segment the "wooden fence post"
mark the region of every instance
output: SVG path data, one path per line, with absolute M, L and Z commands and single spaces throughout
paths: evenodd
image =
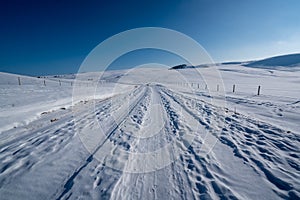
M 205 84 L 205 90 L 207 90 L 207 84 Z
M 44 79 L 44 86 L 46 86 L 46 83 Z
M 59 84 L 61 87 L 61 81 L 59 79 Z
M 257 95 L 260 95 L 260 91 L 261 87 L 259 84 L 258 88 Z
M 21 81 L 19 76 L 18 79 L 18 84 L 21 85 Z
M 219 91 L 219 85 L 217 85 L 217 91 Z
M 235 91 L 235 83 L 233 86 L 233 94 Z

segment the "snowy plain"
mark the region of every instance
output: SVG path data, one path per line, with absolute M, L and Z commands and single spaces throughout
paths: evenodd
M 104 73 L 90 72 L 76 75 L 65 75 L 42 77 L 38 78 L 5 73 L 0 73 L 0 199 L 300 199 L 300 67 L 267 69 L 246 67 L 239 64 L 220 64 L 215 66 L 174 70 L 159 68 L 140 68 L 129 70 L 108 71 Z M 261 86 L 260 95 L 257 95 L 258 86 Z

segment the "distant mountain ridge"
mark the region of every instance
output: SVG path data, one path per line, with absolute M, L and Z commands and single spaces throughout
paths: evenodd
M 267 58 L 262 60 L 249 62 L 249 63 L 245 65 L 243 66 L 252 67 L 289 67 L 293 67 L 300 66 L 300 54 L 287 54 L 289 55 L 284 55 Z
M 240 65 L 248 67 L 260 68 L 289 67 L 300 67 L 300 53 L 296 53 L 298 54 L 291 54 L 276 56 L 260 60 L 254 61 L 250 61 L 244 62 L 246 61 L 240 62 L 235 61 L 233 62 L 229 62 L 217 63 L 214 65 Z M 214 64 L 203 64 L 194 66 L 185 64 L 182 64 L 171 67 L 170 69 L 176 69 L 174 70 L 191 68 L 208 67 Z

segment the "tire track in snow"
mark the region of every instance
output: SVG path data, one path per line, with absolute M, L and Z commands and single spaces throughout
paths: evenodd
M 154 135 L 148 131 L 146 132 L 151 134 L 148 139 L 143 137 L 143 129 L 138 130 L 141 137 L 138 138 L 135 146 L 132 146 L 134 152 L 151 153 L 154 158 L 150 158 L 146 155 L 140 156 L 133 154 L 128 159 L 126 167 L 130 171 L 140 165 L 138 172 L 140 173 L 123 173 L 122 176 L 114 188 L 111 198 L 114 199 L 138 199 L 142 198 L 149 199 L 161 199 L 166 197 L 177 199 L 179 198 L 184 199 L 190 199 L 192 196 L 186 192 L 184 186 L 187 182 L 186 176 L 182 177 L 181 173 L 183 168 L 180 165 L 176 166 L 173 162 L 174 156 L 174 149 L 170 147 L 165 149 L 165 153 L 161 154 L 158 150 L 165 146 L 170 142 L 172 142 L 174 135 L 174 124 L 169 124 L 169 117 L 167 112 L 169 108 L 166 108 L 162 101 L 161 96 L 156 86 L 152 86 L 151 101 L 149 108 L 153 108 L 155 104 L 159 106 L 161 110 L 156 110 L 156 112 L 160 111 L 163 116 L 162 118 L 157 118 L 149 112 L 143 120 L 145 123 L 150 120 L 150 124 L 146 125 L 142 128 L 147 128 L 162 124 L 163 126 L 161 130 Z M 161 165 L 159 164 L 162 158 L 166 158 L 166 166 Z M 163 120 L 165 123 L 158 122 L 158 120 Z M 156 161 L 156 164 L 152 163 Z
M 220 135 L 216 135 L 221 142 L 233 149 L 234 155 L 241 159 L 255 170 L 255 172 L 268 182 L 274 185 L 271 189 L 276 192 L 278 196 L 285 198 L 294 198 L 300 196 L 300 178 L 298 175 L 300 165 L 299 160 L 300 156 L 299 151 L 300 141 L 296 133 L 291 132 L 287 132 L 275 126 L 259 120 L 249 118 L 238 113 L 231 113 L 231 116 L 221 116 L 216 107 L 211 105 L 211 113 L 213 113 L 211 120 L 215 120 L 214 124 L 218 124 L 216 119 L 221 118 L 225 119 L 225 127 L 218 127 L 223 130 Z M 188 102 L 194 101 L 201 102 L 198 99 L 174 93 L 173 96 L 179 96 L 187 101 L 182 104 L 187 104 L 190 110 L 203 106 L 192 106 Z M 228 109 L 226 112 L 229 113 Z
M 74 114 L 70 109 L 62 111 L 59 111 L 59 115 L 55 112 L 49 114 L 48 119 L 58 115 L 60 116 L 59 120 L 53 123 L 49 123 L 50 120 L 45 122 L 44 118 L 37 120 L 45 123 L 28 134 L 26 134 L 27 130 L 20 133 L 13 133 L 13 137 L 7 137 L 2 140 L 0 161 L 2 166 L 0 169 L 0 189 L 3 184 L 7 184 L 12 181 L 17 175 L 19 176 L 23 173 L 29 170 L 38 162 L 41 162 L 49 156 L 58 151 L 70 142 L 75 135 L 73 115 Z M 86 114 L 86 109 L 84 109 L 87 105 L 84 104 L 77 114 L 82 116 L 78 122 L 81 126 L 85 125 L 89 118 L 93 117 L 91 113 Z M 111 98 L 108 98 L 95 103 L 99 105 L 105 104 L 111 101 Z M 28 125 L 33 127 L 37 122 L 35 121 Z M 114 96 L 113 98 L 120 98 L 120 96 Z M 9 176 L 9 179 L 5 178 Z
M 119 178 L 116 182 L 108 198 L 117 199 L 117 197 L 115 196 L 121 195 L 121 199 L 128 198 L 129 198 L 127 195 L 131 195 L 130 196 L 130 199 L 135 198 L 142 198 L 137 191 L 138 191 L 138 188 L 143 188 L 144 184 L 144 180 L 137 176 L 133 178 L 134 177 L 129 177 L 131 178 L 130 183 L 130 185 L 134 185 L 136 186 L 134 191 L 128 192 L 128 188 L 125 186 L 128 186 L 127 179 L 127 175 L 131 175 L 126 171 L 130 170 L 134 170 L 135 169 L 130 169 L 130 161 L 132 161 L 130 157 L 130 153 L 135 150 L 136 150 L 136 147 L 139 143 L 139 138 L 132 132 L 137 132 L 142 127 L 143 119 L 145 115 L 149 110 L 149 100 L 150 90 L 147 90 L 147 93 L 144 98 L 134 110 L 129 118 L 124 123 L 120 129 L 126 135 L 130 135 L 131 142 L 130 144 L 130 148 L 126 150 L 129 152 L 129 155 L 124 164 L 124 168 L 121 173 Z
M 74 173 L 68 178 L 63 186 L 64 189 L 59 195 L 58 194 L 56 199 L 60 199 L 64 197 L 72 188 L 74 183 L 74 179 L 80 174 L 82 170 L 86 168 L 94 159 L 95 154 L 100 150 L 111 137 L 115 132 L 124 122 L 129 116 L 131 112 L 135 109 L 136 105 L 142 100 L 146 92 L 147 91 L 142 91 L 143 95 L 138 96 L 136 100 L 132 102 L 132 104 L 130 106 L 129 111 L 125 113 L 121 113 L 121 117 L 120 117 L 117 119 L 115 121 L 108 132 L 108 133 L 104 139 L 95 149 L 91 154 L 80 167 L 76 169 Z
M 133 168 L 137 166 L 141 166 L 139 172 L 141 173 L 131 173 L 123 174 L 117 185 L 112 193 L 112 199 L 121 199 L 125 198 L 134 199 L 138 199 L 142 198 L 149 199 L 161 199 L 166 197 L 175 199 L 178 198 L 188 199 L 192 195 L 187 195 L 183 186 L 187 183 L 186 178 L 182 178 L 181 172 L 182 168 L 176 166 L 172 163 L 175 156 L 172 147 L 169 143 L 172 142 L 174 135 L 174 128 L 174 124 L 169 124 L 169 117 L 167 113 L 167 109 L 161 99 L 158 87 L 152 85 L 151 105 L 148 107 L 152 108 L 156 105 L 159 105 L 160 110 L 156 110 L 156 112 L 160 111 L 163 116 L 162 118 L 158 118 L 154 115 L 149 114 L 144 118 L 144 122 L 151 121 L 151 124 L 143 127 L 145 128 L 154 127 L 162 123 L 163 127 L 157 132 L 153 133 L 147 132 L 151 134 L 148 138 L 140 137 L 135 147 L 136 152 L 149 153 L 153 156 L 152 158 L 147 155 L 142 156 L 132 155 L 130 159 L 128 159 L 127 166 L 129 168 Z M 138 190 L 134 184 L 138 179 L 142 187 L 137 186 Z M 159 150 L 167 145 L 171 147 L 163 149 L 164 153 Z M 166 166 L 161 163 L 165 157 Z M 133 196 L 131 195 L 134 190 L 137 195 Z M 162 119 L 164 123 L 157 121 Z M 139 134 L 143 135 L 142 129 Z M 153 128 L 151 129 L 155 130 L 158 128 Z
M 117 99 L 120 101 L 128 96 L 129 92 L 128 93 L 120 94 L 101 100 L 96 100 L 93 102 L 88 101 L 80 103 L 69 109 L 54 111 L 42 116 L 41 118 L 25 126 L 26 127 L 30 127 L 31 131 L 21 127 L 10 130 L 13 132 L 8 131 L 4 134 L 2 134 L 0 161 L 1 162 L 0 185 L 0 189 L 2 192 L 7 190 L 5 188 L 12 186 L 21 179 L 28 174 L 34 174 L 34 171 L 43 171 L 39 168 L 44 163 L 51 164 L 52 160 L 61 152 L 77 143 L 76 131 L 73 118 L 74 114 L 78 114 L 81 117 L 76 121 L 77 125 L 76 128 L 80 128 L 86 126 L 92 126 L 91 119 L 95 117 L 100 110 L 106 111 L 111 107 L 103 106 L 109 104 L 112 99 Z M 77 159 L 69 159 L 62 157 L 63 164 L 59 167 L 67 167 L 70 161 L 74 162 Z M 89 108 L 95 104 L 96 108 L 94 112 L 88 112 Z M 57 121 L 50 123 L 50 120 L 54 117 L 58 118 Z M 38 180 L 43 182 L 43 180 L 38 178 Z M 81 155 L 75 154 L 76 157 Z M 107 107 L 104 110 L 103 107 Z
M 180 163 L 185 171 L 187 177 L 191 187 L 195 189 L 191 191 L 194 199 L 211 198 L 218 198 L 237 199 L 234 193 L 220 181 L 218 179 L 214 172 L 211 168 L 211 161 L 204 157 L 199 156 L 199 151 L 195 152 L 194 146 L 202 146 L 205 139 L 204 134 L 200 132 L 202 130 L 197 130 L 197 128 L 193 127 L 196 124 L 203 126 L 203 123 L 199 123 L 198 119 L 197 119 L 195 114 L 188 110 L 176 99 L 171 95 L 163 87 L 162 89 L 163 95 L 166 100 L 170 104 L 173 109 L 177 107 L 177 110 L 181 110 L 182 115 L 182 119 L 178 120 L 177 123 L 184 127 L 185 131 L 189 131 L 193 134 L 199 134 L 203 136 L 199 137 L 196 137 L 192 144 L 183 144 L 182 153 L 179 158 Z M 203 127 L 206 128 L 210 126 L 206 125 Z M 176 140 L 181 141 L 180 137 Z

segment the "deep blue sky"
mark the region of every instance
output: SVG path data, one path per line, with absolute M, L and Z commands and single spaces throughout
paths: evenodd
M 208 52 L 216 62 L 257 59 L 275 55 L 300 52 L 300 0 L 197 0 L 143 1 L 139 0 L 133 1 L 94 1 L 38 0 L 34 1 L 26 0 L 0 0 L 0 70 L 10 72 L 33 75 L 50 74 L 73 73 L 77 71 L 82 61 L 89 52 L 102 41 L 115 34 L 132 28 L 153 26 L 173 29 L 181 32 L 191 37 L 200 43 Z M 122 68 L 150 62 L 162 62 L 166 64 L 174 64 L 179 61 L 164 53 L 153 51 L 149 53 L 134 53 L 126 59 L 120 59 L 114 68 Z

